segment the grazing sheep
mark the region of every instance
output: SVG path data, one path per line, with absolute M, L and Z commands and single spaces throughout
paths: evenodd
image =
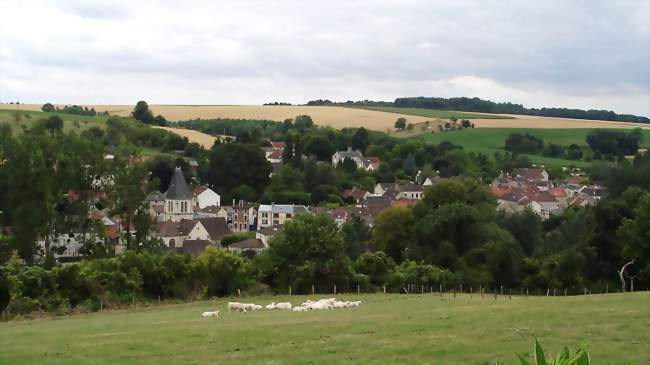
M 246 312 L 247 310 L 246 306 L 244 303 L 236 302 L 228 302 L 228 306 L 227 306 L 229 311 L 235 311 Z
M 207 311 L 202 313 L 202 317 L 216 317 L 218 318 L 220 314 L 220 311 L 218 310 L 214 311 Z
M 291 310 L 292 308 L 292 304 L 289 302 L 281 302 L 275 304 L 275 308 L 278 309 Z
M 298 312 L 307 311 L 308 309 L 307 307 L 301 306 L 295 306 L 297 307 L 293 307 L 292 310 L 294 312 Z
M 349 307 L 359 307 L 361 303 L 361 301 L 350 301 L 352 302 L 347 302 Z
M 275 302 L 272 302 L 272 303 L 265 306 L 266 309 L 269 310 L 280 309 L 276 306 Z
M 261 305 L 253 304 L 251 308 L 252 308 L 253 311 L 260 310 L 262 309 L 262 306 Z
M 333 307 L 336 308 L 346 308 L 346 304 L 345 302 L 337 301 L 333 303 Z

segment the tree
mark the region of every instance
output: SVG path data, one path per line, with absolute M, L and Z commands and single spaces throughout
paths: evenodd
M 291 135 L 287 135 L 285 139 L 285 146 L 282 153 L 282 161 L 284 165 L 288 165 L 292 163 L 294 156 L 294 152 L 293 139 Z
M 403 130 L 406 126 L 406 119 L 402 117 L 401 117 L 397 119 L 394 125 L 395 128 L 399 130 Z
M 146 101 L 138 101 L 132 113 L 133 117 L 137 120 L 144 123 L 149 124 L 153 122 L 154 118 L 152 113 L 149 109 L 149 107 Z
M 637 261 L 634 266 L 639 267 L 639 273 L 640 279 L 646 281 L 650 279 L 650 193 L 645 193 L 634 211 L 635 215 L 634 218 L 624 218 L 620 226 L 617 231 L 617 237 L 624 243 L 623 254 L 626 259 Z
M 330 161 L 335 151 L 335 148 L 328 138 L 324 136 L 317 135 L 308 137 L 305 144 L 304 151 L 307 155 L 313 155 L 319 160 L 324 161 Z
M 49 103 L 45 103 L 42 107 L 41 110 L 44 112 L 55 112 L 56 110 L 53 104 Z
M 241 185 L 246 185 L 254 190 L 258 197 L 269 183 L 269 176 L 271 172 L 271 165 L 266 159 L 263 150 L 257 145 L 233 143 L 215 145 L 212 149 L 209 158 L 209 170 L 207 171 L 206 178 L 207 183 L 221 195 L 223 200 L 228 201 L 232 196 L 232 190 Z
M 360 150 L 364 155 L 366 152 L 366 150 L 370 144 L 369 136 L 368 132 L 365 128 L 361 127 L 353 134 L 351 142 L 352 144 L 352 148 Z
M 312 127 L 314 123 L 311 117 L 307 115 L 299 115 L 294 119 L 293 126 L 298 129 L 300 130 L 304 130 L 308 129 Z
M 131 226 L 137 213 L 143 208 L 143 202 L 148 192 L 148 188 L 146 183 L 148 172 L 142 165 L 126 166 L 118 170 L 115 176 L 113 189 L 114 195 L 114 203 L 113 212 L 122 218 L 126 233 L 126 245 L 127 249 L 135 249 L 132 243 L 131 230 Z
M 284 230 L 271 241 L 261 260 L 268 260 L 267 269 L 263 271 L 264 280 L 279 288 L 287 288 L 290 284 L 294 291 L 305 293 L 314 285 L 322 290 L 329 290 L 336 284 L 341 291 L 349 288 L 353 275 L 350 260 L 345 256 L 342 236 L 338 227 L 331 217 L 325 214 L 302 214 L 285 223 Z
M 392 207 L 381 212 L 374 220 L 374 228 L 370 242 L 372 249 L 376 251 L 384 251 L 397 262 L 401 262 L 405 257 L 407 247 L 411 246 L 414 236 L 414 218 L 410 209 L 405 207 Z
M 404 172 L 410 177 L 413 177 L 417 172 L 417 167 L 414 155 L 411 152 L 404 161 L 403 168 Z
M 57 115 L 53 115 L 48 118 L 45 122 L 45 128 L 50 132 L 51 136 L 54 136 L 54 134 L 59 132 L 62 131 L 63 127 L 63 120 Z
M 342 225 L 341 229 L 343 236 L 345 251 L 346 255 L 353 260 L 357 259 L 361 253 L 367 251 L 367 244 L 371 236 L 370 230 L 366 223 L 358 216 L 354 215 L 353 217 Z
M 470 180 L 459 181 L 455 180 L 448 180 L 439 182 L 425 189 L 424 195 L 422 201 L 423 206 L 429 208 L 437 208 L 445 204 L 460 202 L 473 205 L 476 204 L 486 203 L 489 205 L 495 205 L 495 199 L 487 187 Z M 420 212 L 422 208 L 418 208 L 417 211 Z
M 570 160 L 578 160 L 582 159 L 583 155 L 582 149 L 576 144 L 571 144 L 568 148 L 566 154 L 566 158 Z

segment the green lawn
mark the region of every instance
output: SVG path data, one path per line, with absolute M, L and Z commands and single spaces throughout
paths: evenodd
M 356 108 L 403 114 L 426 117 L 441 119 L 449 119 L 453 117 L 460 119 L 515 119 L 511 117 L 487 114 L 464 112 L 451 111 L 419 108 L 409 108 L 387 107 L 353 107 Z
M 590 151 L 586 142 L 587 134 L 593 129 L 538 129 L 516 128 L 476 128 L 472 129 L 457 130 L 439 133 L 428 133 L 421 136 L 425 141 L 436 144 L 444 141 L 448 141 L 461 146 L 466 150 L 492 155 L 495 151 L 505 151 L 503 148 L 506 138 L 512 133 L 528 133 L 544 140 L 545 143 L 553 143 L 566 146 L 574 143 L 583 147 L 585 152 Z M 585 161 L 575 161 L 545 157 L 540 155 L 528 155 L 533 162 L 544 164 L 550 166 L 564 166 L 575 165 L 579 167 L 589 166 L 589 162 Z M 642 146 L 646 148 L 650 145 L 650 130 L 641 130 L 644 136 Z
M 0 363 L 7 364 L 351 364 L 494 364 L 497 360 L 506 364 L 518 364 L 514 353 L 529 354 L 536 336 L 548 352 L 557 353 L 565 344 L 573 349 L 581 345 L 587 345 L 594 364 L 648 364 L 650 360 L 650 293 L 642 293 L 557 297 L 500 297 L 463 295 L 453 299 L 447 294 L 442 298 L 436 294 L 412 295 L 385 294 L 363 295 L 338 295 L 344 299 L 360 299 L 364 303 L 358 308 L 304 312 L 268 311 L 229 314 L 224 310 L 226 300 L 115 311 L 0 324 Z M 215 309 L 224 311 L 219 319 L 201 317 L 200 312 Z M 278 297 L 245 299 L 260 304 L 287 299 Z M 289 299 L 295 304 L 306 298 L 294 296 Z
M 40 120 L 45 119 L 53 115 L 58 115 L 64 120 L 64 133 L 74 129 L 80 132 L 93 127 L 105 128 L 105 122 L 108 118 L 104 116 L 86 116 L 51 112 L 28 111 L 13 109 L 0 109 L 0 125 L 5 124 L 9 125 L 12 129 L 13 133 L 21 133 L 23 128 L 29 128 Z M 15 117 L 19 114 L 19 120 Z

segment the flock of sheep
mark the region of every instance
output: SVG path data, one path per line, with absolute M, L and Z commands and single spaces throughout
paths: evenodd
M 312 310 L 359 307 L 361 305 L 361 301 L 340 301 L 335 298 L 325 298 L 316 301 L 308 300 L 295 307 L 289 302 L 283 302 L 277 303 L 273 302 L 265 306 L 266 310 L 290 310 L 294 312 L 300 312 Z M 229 302 L 227 307 L 229 311 L 244 312 L 260 310 L 264 307 L 258 304 L 251 303 Z M 202 313 L 202 317 L 219 317 L 220 313 L 219 309 L 214 311 L 207 311 Z

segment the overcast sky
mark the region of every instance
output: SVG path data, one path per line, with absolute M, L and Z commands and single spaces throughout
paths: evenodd
M 188 1 L 54 1 L 0 0 L 0 101 L 75 103 L 132 104 L 138 100 L 170 104 L 259 104 L 272 101 L 300 103 L 317 98 L 337 100 L 390 100 L 403 96 L 475 96 L 496 101 L 511 101 L 534 107 L 551 106 L 607 109 L 650 116 L 650 1 L 564 1 L 433 0 L 365 1 Z

